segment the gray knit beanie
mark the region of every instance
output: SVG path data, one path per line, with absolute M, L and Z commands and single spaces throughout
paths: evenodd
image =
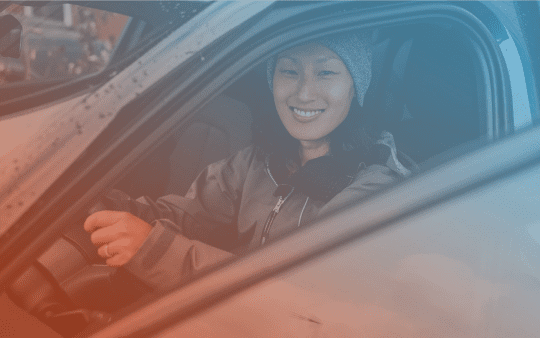
M 371 81 L 373 38 L 372 32 L 364 32 L 362 33 L 349 33 L 334 35 L 313 41 L 314 43 L 318 43 L 330 49 L 340 57 L 346 66 L 353 80 L 358 101 L 361 107 L 363 105 L 365 95 Z M 267 62 L 267 78 L 271 91 L 273 91 L 273 78 L 277 59 L 276 55 Z

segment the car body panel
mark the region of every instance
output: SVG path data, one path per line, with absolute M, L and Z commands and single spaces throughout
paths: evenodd
M 540 166 L 537 160 L 535 167 L 529 167 L 443 203 L 423 211 L 380 231 L 317 258 L 276 278 L 270 279 L 234 296 L 200 315 L 189 319 L 156 335 L 156 337 L 176 337 L 186 335 L 193 337 L 273 337 L 278 336 L 311 337 L 352 337 L 392 335 L 403 337 L 537 337 L 538 325 L 534 314 L 540 311 L 540 270 L 538 264 L 540 248 Z
M 332 302 L 342 311 L 345 303 L 357 302 L 356 311 L 372 310 L 383 316 L 396 316 L 399 311 L 411 317 L 411 309 L 400 307 L 403 303 L 389 296 L 399 291 L 402 282 L 414 288 L 415 283 L 423 287 L 428 296 L 414 303 L 413 290 L 405 290 L 403 302 L 423 309 L 431 307 L 438 308 L 448 321 L 463 320 L 459 325 L 468 335 L 494 329 L 498 319 L 491 315 L 504 316 L 505 305 L 519 308 L 519 300 L 528 297 L 538 297 L 537 281 L 540 276 L 538 266 L 530 265 L 539 252 L 540 244 L 527 232 L 534 231 L 539 217 L 538 178 L 540 149 L 537 144 L 540 131 L 538 127 L 466 155 L 407 181 L 360 204 L 354 202 L 311 225 L 285 237 L 200 278 L 197 282 L 188 284 L 115 321 L 94 337 L 115 337 L 121 334 L 130 337 L 147 336 L 179 322 L 178 328 L 184 331 L 183 321 L 245 289 L 282 273 L 277 282 L 287 284 L 285 295 L 294 294 L 293 290 L 298 287 L 298 315 L 317 318 L 331 315 L 321 306 L 318 311 L 311 312 L 317 299 L 308 297 L 310 288 L 321 301 Z M 256 299 L 268 301 L 264 308 L 273 313 L 273 306 L 278 304 L 277 313 L 286 300 L 278 293 L 280 287 L 264 284 L 261 291 L 245 291 Z M 425 327 L 426 321 L 401 317 L 400 328 Z M 535 322 L 533 316 L 523 327 L 524 332 L 533 332 Z M 493 298 L 497 302 L 499 295 L 502 302 L 516 298 L 518 302 L 486 304 Z M 512 318 L 510 333 L 517 338 L 519 331 Z M 240 311 L 250 297 L 239 296 Z M 230 306 L 223 306 L 224 312 L 234 310 L 234 299 Z M 527 307 L 534 310 L 540 303 L 527 302 Z M 218 318 L 228 315 L 218 309 Z M 443 298 L 435 295 L 440 288 Z M 516 147 L 522 147 L 523 151 L 515 153 Z M 512 228 L 514 220 L 521 226 Z M 529 286 L 520 289 L 519 282 Z M 457 315 L 466 310 L 462 319 Z M 193 325 L 200 325 L 200 320 L 195 320 Z M 381 304 L 374 298 L 381 297 Z M 429 281 L 419 284 L 422 279 Z

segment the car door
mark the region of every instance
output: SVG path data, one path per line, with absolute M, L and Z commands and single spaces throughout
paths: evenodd
M 387 210 L 373 207 L 373 210 L 381 210 L 378 214 L 374 214 L 370 220 L 371 223 L 358 223 L 358 214 L 353 214 L 351 210 L 336 214 L 340 220 L 338 224 L 348 224 L 350 228 L 345 228 L 332 237 L 321 236 L 319 232 L 317 236 L 316 231 L 321 231 L 324 226 L 329 227 L 329 221 L 321 223 L 321 225 L 312 227 L 297 233 L 293 236 L 288 237 L 265 249 L 244 258 L 224 269 L 216 271 L 216 273 L 208 275 L 206 279 L 202 279 L 198 282 L 190 285 L 191 289 L 187 288 L 163 298 L 156 302 L 144 305 L 134 310 L 129 316 L 125 317 L 120 316 L 116 318 L 115 323 L 98 334 L 106 336 L 108 333 L 110 336 L 146 334 L 162 330 L 165 325 L 172 325 L 177 319 L 190 315 L 192 310 L 199 310 L 223 298 L 224 294 L 234 292 L 261 280 L 272 277 L 276 273 L 282 272 L 302 262 L 307 262 L 324 253 L 330 252 L 355 239 L 361 240 L 362 236 L 367 233 L 373 233 L 377 229 L 379 224 L 390 224 L 398 219 L 386 220 L 382 218 Z M 329 8 L 335 15 L 333 25 L 339 20 L 343 19 L 343 14 L 350 10 L 349 5 L 339 4 L 333 6 L 325 4 L 310 4 L 306 5 L 283 5 L 272 8 L 272 11 L 262 12 L 268 16 L 268 21 L 259 20 L 258 26 L 252 22 L 248 23 L 257 28 L 244 35 L 234 35 L 240 38 L 241 42 L 246 43 L 256 34 L 264 31 L 265 25 L 269 25 L 273 24 L 275 29 L 282 21 L 291 24 L 291 20 L 287 22 L 285 19 L 298 15 L 297 19 L 301 18 L 309 10 L 320 15 Z M 47 233 L 45 231 L 40 234 L 41 238 L 41 245 L 35 239 L 39 236 L 36 234 L 26 237 L 25 241 L 19 243 L 27 242 L 20 247 L 31 248 L 28 244 L 34 242 L 34 247 L 26 252 L 23 259 L 15 261 L 13 255 L 10 256 L 9 266 L 6 264 L 7 269 L 3 271 L 3 276 L 7 276 L 10 268 L 12 274 L 16 266 L 22 264 L 24 260 L 29 261 L 40 249 L 44 247 L 47 240 L 47 236 L 53 237 L 55 231 L 58 232 L 61 228 L 62 221 L 66 222 L 68 215 L 64 220 L 57 221 L 61 214 L 59 202 L 52 200 L 46 208 L 53 208 L 48 211 L 50 217 L 40 218 L 41 223 L 50 221 L 56 229 L 52 230 Z M 496 101 L 489 110 L 497 120 L 501 117 L 512 115 L 508 109 L 509 88 L 504 86 L 505 82 L 503 71 L 495 71 L 490 68 L 486 75 L 493 76 L 493 83 L 495 87 L 491 87 L 482 88 L 483 91 L 493 90 L 496 86 L 499 98 L 492 93 L 488 96 Z M 194 88 L 179 87 L 180 98 L 181 96 L 196 95 L 196 90 L 209 87 L 216 90 L 226 81 L 234 77 L 235 72 L 240 73 L 245 69 L 245 65 L 255 61 L 256 57 L 260 57 L 264 53 L 260 52 L 257 56 L 246 57 L 243 61 L 244 63 L 230 61 L 224 66 L 213 68 L 216 74 L 222 74 L 215 69 L 227 70 L 228 74 L 222 75 L 210 84 L 206 83 Z M 385 8 L 386 12 L 376 6 L 369 8 L 375 12 L 379 11 L 387 15 L 394 6 L 400 10 L 393 13 L 399 18 L 399 14 L 405 17 L 409 17 L 403 13 L 413 13 L 432 10 L 436 15 L 438 10 L 446 11 L 445 14 L 450 16 L 462 13 L 464 9 L 460 6 L 455 7 L 443 5 L 439 8 L 423 7 L 423 5 L 405 4 L 391 5 Z M 426 189 L 426 194 L 422 195 L 429 201 L 435 205 L 444 194 L 450 191 L 440 191 L 441 187 L 433 184 L 433 181 L 426 180 L 431 183 L 423 182 Z M 292 242 L 296 251 L 286 261 L 278 262 L 268 258 L 271 250 L 278 250 L 279 248 L 290 247 Z M 410 189 L 422 183 L 422 177 L 406 185 L 402 185 L 400 189 L 406 189 L 402 199 L 403 203 L 409 203 L 414 206 L 412 209 L 426 210 L 427 206 L 421 208 L 414 204 L 417 201 L 410 201 Z M 501 124 L 493 123 L 490 133 L 499 137 L 509 134 L 513 126 L 513 121 L 507 119 L 506 122 Z M 108 158 L 108 162 L 101 160 L 103 164 L 101 168 L 101 172 L 109 170 L 115 164 L 124 158 L 135 157 L 134 153 L 127 157 L 128 152 L 124 150 L 124 152 Z M 218 48 L 214 51 L 223 51 L 221 57 L 234 55 L 238 58 L 247 54 L 246 50 L 237 49 L 235 53 L 231 52 L 237 47 L 242 44 L 238 43 L 230 48 L 222 50 Z M 28 228 L 23 221 L 28 221 L 28 224 L 35 224 L 37 219 L 37 214 L 27 213 L 25 217 L 31 217 L 22 221 L 18 220 L 18 228 L 28 231 Z M 305 322 L 308 327 L 306 330 L 311 330 L 310 327 L 317 324 L 318 319 L 300 313 L 296 318 Z M 398 190 L 384 195 L 380 195 L 378 202 L 387 204 L 395 202 Z M 85 201 L 83 201 L 80 194 L 77 198 L 78 204 L 72 207 L 71 212 L 84 209 L 82 205 L 88 205 L 92 197 L 87 195 Z M 191 106 L 187 105 L 191 110 L 206 99 L 203 94 L 202 97 L 198 97 L 199 101 L 192 101 Z M 274 44 L 277 39 L 287 37 L 292 41 L 293 37 L 287 36 L 287 32 L 281 32 L 275 36 Z M 103 188 L 107 184 L 101 181 L 100 185 L 93 188 L 92 194 L 97 195 L 97 191 Z M 154 138 L 152 142 L 158 142 L 160 133 L 166 133 L 164 129 L 160 129 L 154 134 Z M 246 269 L 246 265 L 257 265 L 252 262 L 259 262 L 258 270 Z M 115 167 L 116 173 L 112 173 L 110 177 L 118 175 L 119 166 Z M 300 278 L 299 285 L 304 285 L 306 278 Z M 221 282 L 217 283 L 215 281 L 214 276 L 220 276 Z M 271 32 L 266 31 L 262 36 L 272 36 Z M 202 67 L 199 63 L 193 63 L 193 68 Z M 493 64 L 499 66 L 501 61 L 496 59 Z M 494 54 L 489 54 L 490 56 L 501 57 L 496 51 Z M 536 84 L 536 78 L 535 78 L 527 84 Z M 188 302 L 185 297 L 189 296 L 194 302 Z M 206 61 L 207 59 L 202 56 L 197 61 Z M 303 27 L 296 26 L 297 34 Z M 528 85 L 525 92 L 530 93 L 531 89 Z M 359 12 L 365 12 L 365 8 L 359 8 Z M 359 15 L 356 20 L 366 19 Z M 12 248 L 16 240 L 9 243 Z M 94 176 L 93 183 L 95 183 L 95 177 L 102 177 L 94 172 L 98 176 Z M 303 20 L 309 21 L 309 17 L 303 17 Z M 465 17 L 470 19 L 470 11 Z M 179 307 L 178 304 L 185 304 L 185 307 Z M 426 181 L 425 177 L 429 177 L 429 173 L 424 176 L 424 181 Z M 486 33 L 485 26 L 481 32 Z M 521 67 L 531 67 L 529 64 Z M 396 214 L 390 214 L 390 216 L 399 216 Z M 139 318 L 135 323 L 133 318 Z M 189 79 L 186 74 L 184 80 Z M 356 212 L 361 209 L 355 207 Z M 534 114 L 534 105 L 531 110 Z M 353 21 L 350 16 L 346 18 Z M 462 166 L 467 167 L 468 162 Z M 56 205 L 56 211 L 52 212 Z M 30 221 L 32 218 L 33 216 L 35 221 Z M 374 228 L 367 228 L 368 225 Z M 477 25 L 479 21 L 474 21 Z M 246 23 L 246 27 L 251 27 Z M 205 74 L 201 70 L 200 74 Z M 237 59 L 230 58 L 232 61 Z M 177 92 L 174 97 L 179 95 Z M 84 176 L 85 173 L 79 172 Z M 438 176 L 444 176 L 442 173 Z M 444 173 L 443 169 L 439 170 Z M 491 38 L 485 38 L 488 39 L 495 40 Z M 134 160 L 130 159 L 127 162 Z
M 415 178 L 389 192 L 318 223 L 304 232 L 293 235 L 191 285 L 140 309 L 95 336 L 112 337 L 124 331 L 131 337 L 148 336 L 153 332 L 155 337 L 267 337 L 284 336 L 307 337 L 376 337 L 392 335 L 402 337 L 537 337 L 537 323 L 534 314 L 540 310 L 539 256 L 540 252 L 539 149 L 537 145 L 540 129 L 536 128 L 469 154 L 438 169 Z M 281 252 L 290 252 L 291 256 L 280 261 L 264 259 L 277 256 Z M 135 318 L 143 318 L 154 313 L 160 314 L 142 323 L 134 324 Z M 528 147 L 516 157 L 515 147 Z M 336 224 L 340 225 L 339 235 L 327 236 L 335 231 Z M 224 286 L 223 280 L 234 281 Z
M 538 78 L 528 77 L 527 81 L 513 78 L 512 91 L 526 97 L 526 108 L 515 104 L 514 109 L 527 114 L 513 117 L 518 134 L 495 144 L 467 151 L 458 159 L 429 171 L 367 202 L 342 211 L 310 227 L 203 277 L 195 283 L 139 308 L 95 335 L 109 337 L 121 334 L 133 337 L 143 336 L 172 337 L 185 335 L 195 337 L 263 337 L 286 336 L 309 337 L 334 336 L 347 337 L 392 335 L 401 336 L 465 337 L 476 336 L 534 337 L 537 333 L 535 318 L 529 314 L 539 312 L 538 254 L 540 247 L 537 230 L 538 214 L 538 129 L 530 126 L 538 123 L 535 94 Z M 530 72 L 534 67 L 527 62 L 537 46 L 519 43 L 518 57 L 504 50 L 510 73 L 519 68 Z M 516 26 L 504 28 L 516 40 L 527 36 L 524 31 L 515 31 Z M 290 254 L 282 259 L 270 259 L 283 252 Z M 538 15 L 537 3 L 529 9 Z

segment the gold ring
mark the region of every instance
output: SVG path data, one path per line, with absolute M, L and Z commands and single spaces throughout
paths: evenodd
M 108 251 L 108 244 L 106 244 L 104 250 L 104 252 L 107 258 L 111 258 L 112 257 Z

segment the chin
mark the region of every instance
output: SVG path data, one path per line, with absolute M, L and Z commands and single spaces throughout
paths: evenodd
M 297 134 L 291 134 L 292 137 L 301 142 L 303 141 L 306 142 L 313 142 L 322 141 L 326 139 L 327 135 L 315 135 Z
M 309 128 L 310 130 L 304 130 L 308 128 L 303 128 L 299 127 L 292 130 L 288 130 L 289 134 L 294 138 L 300 141 L 317 141 L 325 139 L 330 133 L 328 132 L 322 132 L 318 130 L 313 130 L 315 128 Z

